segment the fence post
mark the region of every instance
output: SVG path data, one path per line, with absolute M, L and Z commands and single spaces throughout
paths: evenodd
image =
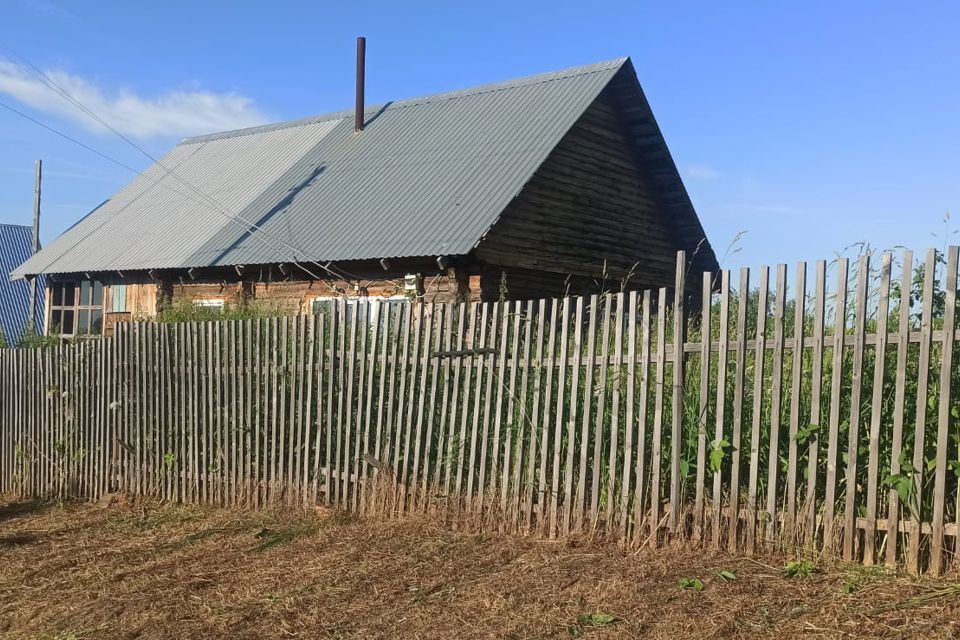
M 684 345 L 686 334 L 685 315 L 684 311 L 686 270 L 686 251 L 677 251 L 674 292 L 673 313 L 673 337 L 672 408 L 671 417 L 672 421 L 671 442 L 670 531 L 676 533 L 680 522 L 680 491 L 681 487 L 680 458 L 683 407 L 684 369 Z
M 951 246 L 948 251 L 943 328 L 944 333 L 941 360 L 940 395 L 938 409 L 937 443 L 935 468 L 930 571 L 936 575 L 941 573 L 943 566 L 943 553 L 946 542 L 944 535 L 944 518 L 946 495 L 947 448 L 949 444 L 949 433 L 951 402 L 951 372 L 954 340 L 958 258 L 958 246 Z M 960 541 L 960 530 L 955 534 Z
M 936 250 L 930 249 L 927 253 L 924 270 L 924 279 L 922 299 L 922 316 L 920 332 L 920 346 L 916 400 L 915 431 L 912 464 L 914 472 L 914 482 L 913 495 L 916 503 L 911 510 L 911 525 L 908 558 L 908 568 L 915 573 L 919 573 L 922 533 L 922 499 L 924 463 L 924 440 L 928 402 L 929 371 L 932 331 L 932 305 L 934 297 L 936 258 Z

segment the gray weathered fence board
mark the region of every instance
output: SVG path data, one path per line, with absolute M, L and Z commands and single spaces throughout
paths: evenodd
M 755 290 L 745 269 L 732 290 L 729 271 L 696 279 L 703 308 L 686 285 L 685 256 L 679 255 L 675 288 L 525 302 L 441 304 L 338 300 L 325 315 L 174 324 L 120 324 L 112 337 L 36 349 L 0 349 L 0 490 L 27 495 L 79 495 L 93 500 L 116 490 L 188 502 L 255 507 L 281 503 L 309 508 L 320 503 L 363 512 L 433 512 L 455 519 L 459 511 L 500 531 L 534 532 L 551 538 L 584 529 L 644 546 L 677 537 L 737 550 L 801 543 L 868 564 L 905 562 L 912 571 L 942 573 L 957 560 L 958 509 L 953 443 L 958 249 L 952 246 L 943 257 L 931 250 L 920 267 L 906 251 L 899 266 L 885 253 L 873 274 L 870 255 L 860 256 L 849 300 L 847 260 L 831 263 L 817 262 L 809 299 L 806 263 L 799 263 L 790 292 L 785 265 L 760 269 Z

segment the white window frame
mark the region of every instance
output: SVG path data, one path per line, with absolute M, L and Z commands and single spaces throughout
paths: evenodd
M 192 301 L 193 307 L 202 308 L 223 309 L 225 306 L 225 301 L 222 299 L 197 299 Z
M 395 295 L 393 296 L 351 296 L 347 297 L 325 296 L 319 296 L 311 298 L 309 304 L 309 308 L 310 314 L 315 315 L 318 313 L 315 309 L 315 305 L 322 302 L 335 303 L 339 300 L 345 300 L 346 304 L 352 306 L 363 300 L 379 303 L 370 305 L 370 317 L 371 321 L 375 321 L 379 315 L 380 303 L 395 302 L 410 302 L 410 297 L 403 295 Z

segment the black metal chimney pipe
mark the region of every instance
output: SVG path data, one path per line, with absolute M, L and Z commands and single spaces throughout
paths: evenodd
M 356 73 L 356 91 L 355 114 L 355 132 L 359 133 L 364 129 L 364 95 L 365 73 L 365 37 L 357 37 L 357 44 Z

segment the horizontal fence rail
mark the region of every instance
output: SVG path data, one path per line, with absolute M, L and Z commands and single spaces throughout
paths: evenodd
M 635 546 L 678 541 L 751 552 L 762 547 L 820 549 L 863 564 L 902 564 L 913 571 L 940 574 L 959 562 L 960 379 L 955 362 L 958 248 L 952 247 L 915 262 L 911 252 L 795 265 L 705 275 L 691 287 L 681 252 L 674 288 L 522 302 L 431 304 L 367 300 L 338 303 L 325 315 L 174 324 L 120 324 L 114 337 L 44 348 L 0 350 L 0 490 L 30 496 L 78 496 L 94 499 L 119 490 L 178 501 L 258 507 L 276 503 L 398 513 L 425 511 L 472 520 L 494 529 L 553 537 L 578 532 L 607 535 Z

